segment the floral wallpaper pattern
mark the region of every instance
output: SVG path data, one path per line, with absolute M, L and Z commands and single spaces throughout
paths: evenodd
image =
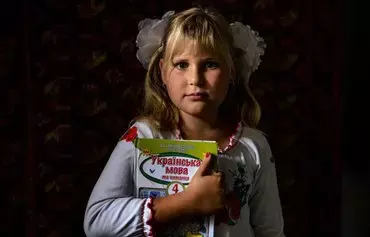
M 23 37 L 9 27 L 7 34 L 2 34 L 0 40 L 0 84 L 2 109 L 0 116 L 1 143 L 3 156 L 0 166 L 1 171 L 2 201 L 6 203 L 0 223 L 0 236 L 30 236 L 51 237 L 84 236 L 82 225 L 85 206 L 92 188 L 117 141 L 127 128 L 130 119 L 137 113 L 145 72 L 135 57 L 135 40 L 138 22 L 145 17 L 158 17 L 170 9 L 180 10 L 193 5 L 193 1 L 113 0 L 35 0 L 28 3 L 25 16 L 18 21 Z M 334 236 L 339 215 L 335 210 L 339 199 L 336 187 L 337 180 L 338 108 L 338 78 L 336 66 L 340 57 L 337 33 L 338 8 L 333 1 L 281 0 L 220 0 L 216 1 L 199 1 L 194 3 L 211 4 L 218 9 L 231 21 L 240 21 L 252 25 L 266 40 L 268 48 L 260 69 L 251 79 L 252 87 L 263 109 L 263 116 L 260 129 L 266 133 L 274 151 L 285 220 L 287 236 Z

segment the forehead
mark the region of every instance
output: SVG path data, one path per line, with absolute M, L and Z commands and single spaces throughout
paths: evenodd
M 195 40 L 183 39 L 185 40 L 180 40 L 175 43 L 177 44 L 170 45 L 173 47 L 169 47 L 168 55 L 168 59 L 172 60 L 173 59 L 179 57 L 213 57 L 218 58 L 221 56 L 216 51 L 209 47 L 206 47 L 206 45 L 200 43 Z

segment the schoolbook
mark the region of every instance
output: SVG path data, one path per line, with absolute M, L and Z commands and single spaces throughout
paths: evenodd
M 217 154 L 217 143 L 212 141 L 171 140 L 139 138 L 134 141 L 137 152 L 135 162 L 136 184 L 136 195 L 141 198 L 156 197 L 163 197 L 181 192 L 185 190 L 194 175 L 201 164 L 205 153 Z M 169 228 L 165 233 L 161 233 L 160 236 L 198 237 L 214 237 L 214 216 L 201 219 L 194 220 L 175 228 Z

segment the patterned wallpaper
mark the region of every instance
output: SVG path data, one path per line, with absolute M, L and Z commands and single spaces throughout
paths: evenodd
M 130 120 L 137 112 L 145 73 L 135 58 L 135 40 L 138 22 L 145 17 L 158 17 L 170 9 L 180 10 L 193 5 L 193 1 L 107 0 L 33 0 L 28 6 L 25 17 L 15 23 L 19 30 L 7 27 L 7 34 L 1 34 L 0 49 L 1 104 L 4 109 L 0 115 L 1 145 L 4 156 L 1 162 L 1 193 L 5 212 L 1 215 L 0 236 L 30 236 L 51 237 L 84 236 L 82 226 L 84 209 L 90 192 L 119 137 L 126 129 Z M 230 20 L 246 22 L 259 31 L 269 45 L 261 69 L 252 77 L 252 87 L 263 109 L 263 116 L 260 129 L 267 134 L 275 155 L 281 197 L 288 236 L 335 236 L 338 198 L 336 186 L 337 181 L 338 137 L 338 77 L 336 73 L 339 54 L 339 45 L 336 39 L 338 12 L 333 1 L 281 0 L 220 0 L 196 2 L 206 4 L 211 3 Z M 20 218 L 25 222 L 20 226 Z

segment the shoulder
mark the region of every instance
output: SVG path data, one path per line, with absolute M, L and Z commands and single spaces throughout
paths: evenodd
M 244 126 L 240 138 L 241 142 L 243 142 L 249 145 L 252 143 L 253 143 L 256 148 L 261 151 L 264 150 L 270 150 L 270 146 L 266 137 L 264 133 L 256 129 L 246 126 Z
M 264 163 L 272 158 L 272 154 L 270 146 L 268 140 L 264 134 L 264 133 L 256 129 L 252 128 L 248 126 L 244 126 L 242 130 L 239 138 L 239 142 L 242 146 L 247 148 L 247 150 L 251 152 L 254 159 L 257 164 L 259 165 L 262 163 Z
M 120 141 L 131 141 L 136 138 L 155 138 L 168 139 L 172 139 L 172 133 L 167 131 L 162 131 L 158 129 L 151 123 L 146 119 L 142 119 L 138 120 L 133 120 L 129 125 L 129 127 L 127 131 L 120 137 Z
M 145 120 L 135 120 L 130 123 L 128 129 L 121 135 L 115 148 L 112 154 L 120 155 L 124 154 L 129 156 L 135 150 L 134 141 L 137 138 L 151 138 L 168 139 L 172 139 L 172 133 L 168 132 L 162 132 L 155 128 L 149 121 Z
M 120 141 L 126 141 L 128 142 L 133 140 L 136 138 L 153 138 L 155 137 L 155 133 L 154 129 L 151 125 L 151 124 L 146 121 L 131 121 L 131 124 L 130 122 L 129 127 L 120 138 Z
M 155 137 L 153 129 L 149 123 L 141 121 L 132 121 L 129 125 L 128 129 L 127 130 L 122 132 L 122 134 L 119 138 L 115 148 L 113 151 L 112 156 L 122 156 L 123 154 L 126 156 L 130 156 L 135 149 L 134 142 L 135 138 L 153 138 Z

